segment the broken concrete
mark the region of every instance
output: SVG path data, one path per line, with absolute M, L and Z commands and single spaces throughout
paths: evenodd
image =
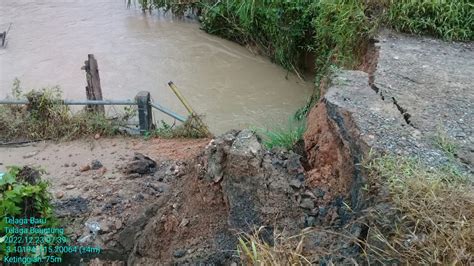
M 450 136 L 457 141 L 466 154 L 472 153 L 473 146 L 472 129 L 474 113 L 474 92 L 471 88 L 471 76 L 474 72 L 472 44 L 450 44 L 428 38 L 414 37 L 384 32 L 381 37 L 378 66 L 373 75 L 374 80 L 368 80 L 371 75 L 360 71 L 340 71 L 334 74 L 326 94 L 308 116 L 308 129 L 304 136 L 309 165 L 306 182 L 313 188 L 322 189 L 325 194 L 325 200 L 333 200 L 338 196 L 343 196 L 350 192 L 353 208 L 361 207 L 360 188 L 364 182 L 361 166 L 363 159 L 368 157 L 371 150 L 383 154 L 394 154 L 418 158 L 425 164 L 431 167 L 441 167 L 448 164 L 455 165 L 461 170 L 469 171 L 473 166 L 467 159 L 455 162 L 449 154 L 437 147 L 434 141 L 434 135 L 439 125 L 443 126 Z
M 474 163 L 474 137 L 473 133 L 474 117 L 474 90 L 472 85 L 474 69 L 474 43 L 450 43 L 427 37 L 415 37 L 383 30 L 378 39 L 379 55 L 377 69 L 374 74 L 374 88 L 385 101 L 395 105 L 404 118 L 405 122 L 421 133 L 420 138 L 426 143 L 432 142 L 438 132 L 447 134 L 461 149 L 457 155 L 471 170 Z

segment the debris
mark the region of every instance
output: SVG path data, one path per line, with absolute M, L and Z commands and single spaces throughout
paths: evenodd
M 102 163 L 98 160 L 94 160 L 92 161 L 90 166 L 92 170 L 97 170 L 103 167 Z
M 304 198 L 300 204 L 300 206 L 301 208 L 310 210 L 314 208 L 315 206 L 314 201 L 312 199 L 308 198 Z
M 186 253 L 186 251 L 184 250 L 177 250 L 173 252 L 173 256 L 177 258 L 179 258 L 183 257 Z
M 82 172 L 85 172 L 90 170 L 91 168 L 92 167 L 88 164 L 86 165 L 81 166 L 80 170 L 78 171 Z
M 39 151 L 32 151 L 34 152 L 30 152 L 24 155 L 23 158 L 25 159 L 33 157 L 39 153 Z
M 183 219 L 179 225 L 179 227 L 184 227 L 188 225 L 190 221 L 188 219 L 184 218 Z
M 95 236 L 97 235 L 97 234 L 101 229 L 101 228 L 99 223 L 95 221 L 89 221 L 85 223 L 85 225 L 90 232 Z
M 300 180 L 296 179 L 292 179 L 289 184 L 290 184 L 290 186 L 296 189 L 298 189 L 302 187 L 302 182 Z
M 156 167 L 157 165 L 155 161 L 148 157 L 140 153 L 135 153 L 135 154 L 131 162 L 123 168 L 124 173 L 127 174 L 138 174 L 142 175 L 147 174 L 151 174 L 155 172 L 156 171 Z

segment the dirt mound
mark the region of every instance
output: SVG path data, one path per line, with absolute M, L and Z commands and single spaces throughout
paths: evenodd
M 142 264 L 151 265 L 163 263 L 202 263 L 225 264 L 239 261 L 236 255 L 237 239 L 238 233 L 249 232 L 261 226 L 267 227 L 261 237 L 271 244 L 273 240 L 273 230 L 284 231 L 289 235 L 298 233 L 303 227 L 330 222 L 336 223 L 345 219 L 343 213 L 332 210 L 326 205 L 318 204 L 323 195 L 304 186 L 304 170 L 301 164 L 299 155 L 287 151 L 279 150 L 265 151 L 258 137 L 249 130 L 229 132 L 211 141 L 202 155 L 191 162 L 187 162 L 188 167 L 184 176 L 180 178 L 156 211 L 142 231 L 137 232 L 134 246 L 128 261 L 131 265 Z

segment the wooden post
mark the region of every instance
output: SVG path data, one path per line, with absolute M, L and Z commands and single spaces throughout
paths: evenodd
M 6 46 L 5 45 L 5 41 L 7 32 L 5 31 L 2 33 L 0 33 L 0 37 L 2 40 L 2 47 Z
M 93 54 L 88 54 L 88 60 L 85 61 L 85 65 L 81 69 L 85 70 L 87 83 L 86 90 L 86 95 L 88 100 L 103 100 L 100 81 L 98 65 L 97 61 Z M 105 114 L 105 109 L 103 105 L 97 105 L 93 106 L 88 104 L 87 109 L 91 111 L 100 113 Z

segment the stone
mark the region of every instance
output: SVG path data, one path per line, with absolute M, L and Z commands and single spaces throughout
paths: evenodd
M 77 165 L 74 161 L 71 165 L 71 167 L 76 167 Z
M 64 192 L 62 191 L 60 191 L 56 193 L 56 198 L 59 199 L 63 198 L 64 196 Z
M 157 165 L 155 161 L 148 157 L 140 153 L 135 153 L 134 157 L 133 157 L 131 162 L 126 165 L 123 169 L 124 174 L 137 174 L 141 175 L 148 174 L 152 174 L 156 172 L 156 169 Z
M 190 221 L 188 219 L 184 218 L 183 219 L 179 225 L 180 227 L 184 227 L 188 225 Z
M 298 189 L 302 187 L 302 182 L 300 180 L 296 179 L 292 179 L 290 182 L 290 186 L 296 189 Z
M 315 206 L 315 204 L 313 200 L 309 198 L 303 198 L 300 204 L 300 207 L 304 209 L 310 210 L 314 208 Z
M 100 139 L 101 135 L 99 134 L 95 134 L 94 139 L 96 140 Z
M 81 166 L 79 171 L 81 172 L 85 172 L 90 170 L 91 168 L 92 167 L 88 164 L 86 165 Z
M 66 163 L 62 166 L 66 167 L 66 168 L 70 166 L 68 163 Z
M 90 165 L 90 168 L 93 170 L 97 170 L 103 167 L 102 163 L 98 160 L 93 160 Z
M 39 153 L 39 151 L 32 151 L 34 152 L 30 152 L 24 155 L 23 156 L 24 160 L 25 159 L 33 157 Z
M 316 218 L 313 216 L 308 216 L 307 218 L 306 216 L 305 225 L 308 227 L 314 227 L 316 224 Z
M 123 224 L 121 220 L 116 220 L 115 223 L 115 230 L 120 230 L 122 228 Z
M 71 190 L 75 188 L 75 186 L 73 185 L 68 185 L 65 187 L 67 190 Z
M 184 256 L 185 256 L 186 252 L 186 250 L 176 250 L 173 252 L 173 256 L 176 258 L 180 258 Z

